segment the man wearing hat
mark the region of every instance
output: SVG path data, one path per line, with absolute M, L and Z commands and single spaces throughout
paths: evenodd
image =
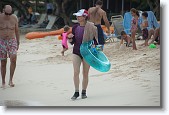
M 2 88 L 5 88 L 5 81 L 6 71 L 7 59 L 9 56 L 10 60 L 10 76 L 8 84 L 10 87 L 14 87 L 13 79 L 14 71 L 15 73 L 16 63 L 17 55 L 17 51 L 19 47 L 19 33 L 18 24 L 18 20 L 16 16 L 17 15 L 12 14 L 12 7 L 9 5 L 5 5 L 4 10 L 3 8 L 3 13 L 0 14 L 0 52 L 1 68 L 2 84 Z

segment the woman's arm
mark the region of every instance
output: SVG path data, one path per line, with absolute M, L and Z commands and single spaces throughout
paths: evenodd
M 70 44 L 71 43 L 73 46 L 74 42 L 74 36 L 71 32 L 67 37 Z

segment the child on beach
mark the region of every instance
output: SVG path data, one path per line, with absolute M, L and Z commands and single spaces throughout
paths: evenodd
M 127 35 L 125 31 L 121 31 L 121 38 L 120 45 L 124 44 L 123 43 L 124 40 L 126 42 L 126 46 L 129 47 L 131 45 L 132 41 L 131 37 L 128 35 Z
M 142 33 L 143 38 L 145 41 L 146 42 L 140 45 L 143 45 L 148 46 L 148 28 L 147 30 L 148 24 L 148 19 L 147 21 L 148 13 L 147 12 L 143 12 L 142 15 L 143 22 L 141 23 Z
M 65 25 L 64 28 L 64 32 L 62 34 L 62 44 L 63 50 L 61 52 L 62 56 L 64 56 L 64 52 L 67 50 L 68 50 L 67 38 L 68 32 L 70 28 L 68 25 Z
M 139 12 L 134 8 L 133 7 L 130 11 L 132 15 L 133 19 L 132 17 L 131 24 L 131 39 L 132 37 L 133 50 L 137 50 L 137 49 L 135 41 L 135 36 L 138 29 L 138 24 Z

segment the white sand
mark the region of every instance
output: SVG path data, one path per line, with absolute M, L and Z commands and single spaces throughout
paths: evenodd
M 26 40 L 22 34 L 20 48 L 18 52 L 18 56 L 17 67 L 15 72 L 14 79 L 15 87 L 11 89 L 8 85 L 5 89 L 0 88 L 0 105 L 23 106 L 160 106 L 160 46 L 154 49 L 150 49 L 147 47 L 142 47 L 138 46 L 138 50 L 133 52 L 132 48 L 127 48 L 124 50 L 115 49 L 116 43 L 106 43 L 104 51 L 111 63 L 111 68 L 109 72 L 103 73 L 99 72 L 92 68 L 90 69 L 89 78 L 89 83 L 87 93 L 88 98 L 84 99 L 78 98 L 77 100 L 73 101 L 70 99 L 74 92 L 73 77 L 73 68 L 71 60 L 72 52 L 72 47 L 69 43 L 69 50 L 66 52 L 64 58 L 60 53 L 62 49 L 61 42 L 55 37 L 48 37 L 40 39 Z M 9 61 L 8 63 L 7 70 L 6 83 L 9 78 Z M 144 41 L 137 41 L 138 45 Z M 80 76 L 82 79 L 82 74 Z M 81 89 L 81 83 L 80 86 Z

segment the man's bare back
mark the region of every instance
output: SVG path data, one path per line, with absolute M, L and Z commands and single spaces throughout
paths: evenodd
M 93 22 L 95 25 L 100 24 L 101 24 L 101 20 L 103 16 L 104 12 L 101 8 L 100 8 L 93 7 L 88 10 L 88 11 L 90 15 L 89 21 Z
M 3 38 L 7 39 L 8 38 L 15 38 L 15 30 L 19 28 L 17 28 L 18 22 L 16 16 L 12 15 L 8 17 L 4 17 L 6 16 L 2 13 L 1 15 L 0 13 L 0 39 Z
M 99 7 L 91 7 L 91 9 L 90 7 L 88 11 L 89 15 L 89 21 L 93 22 L 96 26 L 97 25 L 100 24 L 101 26 L 101 20 L 103 19 L 105 23 L 105 24 L 109 31 L 109 29 L 110 25 L 108 19 L 107 20 L 107 16 L 106 12 Z

